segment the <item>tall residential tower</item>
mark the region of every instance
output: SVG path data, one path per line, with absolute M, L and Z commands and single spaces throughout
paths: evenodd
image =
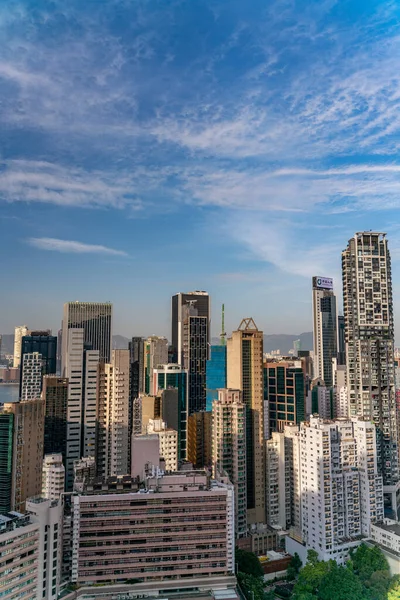
M 336 297 L 333 291 L 333 280 L 329 278 L 317 277 L 313 277 L 312 287 L 313 289 L 313 330 L 314 352 L 314 378 L 323 380 L 327 387 L 333 386 L 332 359 L 337 359 L 337 341 L 338 337 L 337 330 L 337 316 Z

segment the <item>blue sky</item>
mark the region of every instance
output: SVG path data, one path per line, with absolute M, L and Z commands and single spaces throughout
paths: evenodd
M 400 160 L 400 4 L 395 1 L 195 0 L 124 0 L 8 1 L 0 3 L 0 245 L 2 264 L 0 329 L 4 334 L 25 321 L 30 327 L 59 327 L 63 302 L 70 300 L 112 300 L 115 308 L 115 332 L 127 335 L 169 334 L 170 296 L 176 292 L 202 288 L 212 294 L 214 334 L 219 332 L 219 306 L 225 301 L 227 331 L 236 328 L 243 316 L 252 316 L 266 333 L 297 333 L 311 329 L 311 275 L 333 276 L 340 294 L 340 253 L 355 230 L 376 229 L 388 232 L 392 254 L 396 317 L 400 307 Z

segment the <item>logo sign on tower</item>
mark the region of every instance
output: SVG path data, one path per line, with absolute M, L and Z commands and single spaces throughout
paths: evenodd
M 331 278 L 321 277 L 315 276 L 317 277 L 313 277 L 313 287 L 317 289 L 323 289 L 332 290 L 333 288 L 333 279 Z

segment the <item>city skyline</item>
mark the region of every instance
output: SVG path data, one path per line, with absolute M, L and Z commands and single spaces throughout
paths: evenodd
M 111 301 L 119 308 L 114 329 L 118 333 L 168 335 L 169 302 L 159 303 L 160 291 L 165 300 L 181 289 L 207 289 L 216 305 L 227 305 L 227 330 L 233 330 L 248 309 L 265 333 L 288 333 L 311 330 L 309 279 L 313 274 L 340 279 L 340 253 L 355 230 L 387 230 L 393 262 L 394 298 L 400 298 L 399 287 L 398 166 L 399 6 L 392 2 L 348 3 L 301 3 L 295 7 L 283 1 L 243 3 L 237 0 L 212 7 L 203 2 L 129 3 L 118 0 L 97 4 L 95 12 L 78 1 L 49 3 L 39 0 L 33 9 L 23 0 L 17 4 L 5 3 L 0 12 L 2 127 L 0 179 L 0 248 L 6 263 L 2 300 L 7 309 L 0 318 L 0 332 L 11 333 L 15 324 L 26 322 L 55 330 L 59 323 L 59 305 L 73 299 Z M 148 292 L 157 280 L 157 295 Z M 295 315 L 291 298 L 297 298 Z

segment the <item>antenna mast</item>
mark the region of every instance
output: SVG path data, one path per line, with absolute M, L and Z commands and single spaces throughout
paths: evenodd
M 225 346 L 226 344 L 226 335 L 224 321 L 225 321 L 224 316 L 224 304 L 222 304 L 222 327 L 220 337 L 220 344 L 221 346 Z

